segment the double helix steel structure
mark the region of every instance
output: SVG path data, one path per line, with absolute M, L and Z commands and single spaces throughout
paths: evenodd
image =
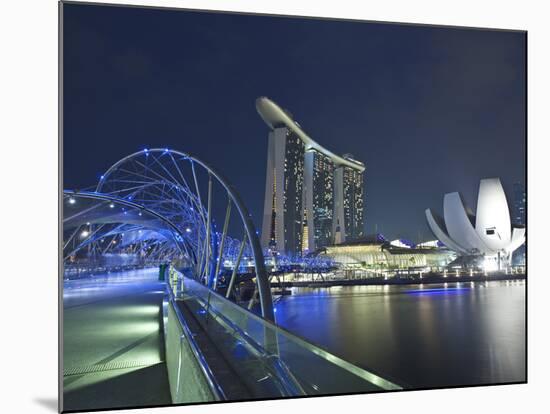
M 223 289 L 226 297 L 230 297 L 240 275 L 247 274 L 249 281 L 255 283 L 253 299 L 259 301 L 262 317 L 273 321 L 273 308 L 268 276 L 258 236 L 250 215 L 239 194 L 224 176 L 202 160 L 179 151 L 158 148 L 143 150 L 124 157 L 110 167 L 100 178 L 97 187 L 85 190 L 63 190 L 63 251 L 66 268 L 70 268 L 71 264 L 91 262 L 95 267 L 115 262 L 148 265 L 171 263 L 184 270 L 187 275 L 216 291 Z

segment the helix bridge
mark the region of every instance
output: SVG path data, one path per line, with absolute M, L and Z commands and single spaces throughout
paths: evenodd
M 144 149 L 121 159 L 110 167 L 100 178 L 96 187 L 88 190 L 64 190 L 64 237 L 63 256 L 66 274 L 78 273 L 77 269 L 92 270 L 112 267 L 155 266 L 165 263 L 171 263 L 188 276 L 204 284 L 214 291 L 222 291 L 227 298 L 239 298 L 239 281 L 247 275 L 246 281 L 253 284 L 252 296 L 255 300 L 246 302 L 250 309 L 257 303 L 263 316 L 273 320 L 271 297 L 268 278 L 258 237 L 250 215 L 238 193 L 224 177 L 205 162 L 179 151 L 164 149 Z

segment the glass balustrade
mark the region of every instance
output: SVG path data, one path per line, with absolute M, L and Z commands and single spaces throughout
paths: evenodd
M 248 388 L 253 398 L 267 398 L 304 395 L 321 395 L 360 392 L 371 392 L 402 389 L 401 387 L 382 377 L 352 364 L 258 316 L 217 294 L 198 282 L 178 273 L 172 280 L 176 301 L 188 309 L 219 350 Z

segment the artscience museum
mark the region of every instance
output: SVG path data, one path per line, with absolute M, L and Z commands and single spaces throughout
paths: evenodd
M 499 178 L 487 178 L 480 181 L 476 210 L 475 215 L 464 204 L 460 194 L 456 192 L 445 194 L 443 206 L 443 219 L 429 209 L 425 210 L 428 225 L 436 237 L 450 249 L 456 252 L 459 256 L 470 257 L 474 259 L 483 259 L 483 265 L 486 270 L 500 270 L 510 266 L 512 253 L 524 243 L 526 228 L 512 225 L 508 203 L 501 183 Z

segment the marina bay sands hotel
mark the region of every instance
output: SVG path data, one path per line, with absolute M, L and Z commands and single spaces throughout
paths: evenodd
M 268 149 L 264 209 L 261 240 L 263 250 L 295 256 L 303 255 L 325 246 L 354 240 L 364 236 L 364 187 L 363 174 L 366 166 L 349 155 L 339 156 L 324 148 L 308 136 L 290 114 L 268 98 L 262 97 L 256 100 L 257 111 L 270 129 L 268 140 Z

